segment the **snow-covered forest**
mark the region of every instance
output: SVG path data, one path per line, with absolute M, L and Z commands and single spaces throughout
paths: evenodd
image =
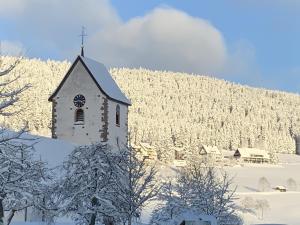
M 166 158 L 170 159 L 174 158 L 173 152 L 168 150 L 173 146 L 194 149 L 200 144 L 214 145 L 224 149 L 233 149 L 240 146 L 265 148 L 270 151 L 279 152 L 295 152 L 294 136 L 300 132 L 300 96 L 295 94 L 249 87 L 210 77 L 162 71 L 152 71 L 144 69 L 135 69 L 121 68 L 110 70 L 120 87 L 131 100 L 133 104 L 130 108 L 129 117 L 129 124 L 132 141 L 137 143 L 141 141 L 148 142 L 157 147 L 160 159 Z M 23 59 L 13 72 L 15 76 L 22 75 L 13 85 L 23 86 L 25 84 L 30 83 L 32 87 L 22 94 L 22 100 L 18 104 L 23 110 L 10 118 L 2 118 L 3 123 L 14 129 L 21 127 L 24 121 L 28 121 L 31 133 L 50 136 L 51 116 L 51 105 L 47 99 L 62 79 L 70 65 L 66 60 L 62 62 L 49 60 L 43 61 L 36 59 Z M 4 57 L 4 63 L 9 64 L 13 59 L 9 57 Z

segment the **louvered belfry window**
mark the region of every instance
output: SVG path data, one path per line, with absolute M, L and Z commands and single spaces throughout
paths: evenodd
M 75 123 L 81 123 L 79 122 L 83 123 L 84 121 L 84 113 L 83 109 L 77 109 L 75 115 Z
M 116 107 L 116 125 L 119 126 L 120 126 L 120 107 L 118 104 Z

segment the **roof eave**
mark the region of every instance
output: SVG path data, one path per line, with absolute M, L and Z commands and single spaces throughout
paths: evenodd
M 81 61 L 83 65 L 90 75 L 95 83 L 102 93 L 103 93 L 111 100 L 115 101 L 119 103 L 124 104 L 128 106 L 131 106 L 131 103 L 128 99 L 129 103 L 113 98 L 108 95 L 101 87 L 96 80 L 94 76 L 88 67 L 84 62 L 80 56 L 78 56 L 79 60 Z
M 53 99 L 61 88 L 65 81 L 66 80 L 76 64 L 79 59 L 89 74 L 90 75 L 97 86 L 101 91 L 101 92 L 105 94 L 105 96 L 111 100 L 119 103 L 122 104 L 129 106 L 133 105 L 132 104 L 130 100 L 128 100 L 129 102 L 120 101 L 120 100 L 110 97 L 100 86 L 91 72 L 80 56 L 78 55 L 72 65 L 69 69 L 68 71 L 59 85 L 48 99 L 49 102 L 53 102 Z

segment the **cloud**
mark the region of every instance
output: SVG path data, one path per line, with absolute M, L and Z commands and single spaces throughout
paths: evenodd
M 52 54 L 62 58 L 72 59 L 80 50 L 80 40 L 78 36 L 82 24 L 87 27 L 88 36 L 86 42 L 86 55 L 97 59 L 110 67 L 116 66 L 137 67 L 143 67 L 151 69 L 181 71 L 190 73 L 218 75 L 223 76 L 235 66 L 232 62 L 236 53 L 229 53 L 222 33 L 208 21 L 200 18 L 191 16 L 184 12 L 170 7 L 159 7 L 140 17 L 133 18 L 127 21 L 123 21 L 108 0 L 53 0 L 49 1 L 29 0 L 0 0 L 0 18 L 13 22 L 15 28 L 22 38 L 22 42 L 30 52 L 32 56 L 45 58 L 45 54 Z M 243 63 L 247 65 L 247 57 Z M 245 69 L 245 65 L 239 67 Z
M 101 29 L 105 29 L 107 27 L 105 26 L 114 27 L 119 23 L 119 17 L 107 0 L 53 0 L 49 1 L 31 0 L 0 0 L 0 19 L 7 20 L 11 22 L 14 28 L 18 33 L 17 35 L 23 39 L 29 39 L 27 47 L 33 50 L 37 48 L 46 48 L 50 47 L 61 52 L 67 51 L 67 49 L 74 48 L 74 46 L 80 42 L 78 35 L 82 25 L 86 25 L 91 34 Z
M 4 40 L 5 41 L 1 41 L 0 44 L 1 55 L 6 55 L 15 56 L 22 55 L 24 52 L 24 48 L 21 42 L 16 42 Z
M 134 18 L 115 27 L 101 30 L 90 37 L 86 52 L 90 52 L 95 57 L 101 58 L 106 64 L 117 66 L 144 67 L 154 69 L 181 71 L 197 73 L 206 73 L 219 71 L 223 67 L 227 57 L 226 48 L 222 35 L 216 28 L 207 21 L 196 17 L 192 17 L 181 11 L 170 8 L 157 8 L 146 15 L 142 17 Z

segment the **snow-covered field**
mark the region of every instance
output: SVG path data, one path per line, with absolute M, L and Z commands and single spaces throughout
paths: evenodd
M 224 168 L 230 175 L 234 177 L 234 185 L 237 185 L 236 197 L 238 202 L 242 201 L 247 196 L 251 197 L 255 200 L 263 199 L 268 201 L 270 208 L 265 210 L 263 219 L 259 218 L 260 211 L 256 210 L 258 215 L 247 213 L 242 214 L 246 225 L 300 225 L 300 177 L 299 173 L 300 169 L 300 156 L 284 154 L 279 154 L 279 165 L 274 165 L 244 164 L 243 166 L 227 167 Z M 279 192 L 271 189 L 279 185 L 287 187 L 287 180 L 291 178 L 296 181 L 297 185 L 296 191 Z M 259 192 L 259 179 L 262 177 L 266 177 L 271 186 L 270 190 L 263 192 Z M 171 177 L 176 175 L 176 169 L 172 167 L 162 166 L 161 165 L 162 177 Z M 143 222 L 148 222 L 151 214 L 151 210 L 155 205 L 155 201 L 144 210 L 143 218 Z
M 280 154 L 279 157 L 279 165 L 271 165 L 245 164 L 241 166 L 227 167 L 223 168 L 232 176 L 234 176 L 234 181 L 237 186 L 237 190 L 236 194 L 238 203 L 248 196 L 251 197 L 255 200 L 264 199 L 268 201 L 270 208 L 265 210 L 263 220 L 256 215 L 248 213 L 243 214 L 245 225 L 255 224 L 264 225 L 274 224 L 277 225 L 283 224 L 290 225 L 300 225 L 300 177 L 299 173 L 300 169 L 300 156 Z M 74 145 L 62 141 L 41 137 L 36 147 L 36 152 L 38 157 L 48 161 L 49 167 L 53 167 L 61 163 L 72 150 Z M 259 191 L 259 180 L 261 177 L 265 177 L 273 188 L 279 185 L 287 187 L 287 180 L 291 178 L 297 183 L 297 189 L 293 191 L 281 192 L 270 189 L 264 192 Z M 160 169 L 162 178 L 175 176 L 177 172 L 177 168 L 161 164 Z M 152 209 L 154 208 L 156 203 L 154 201 L 144 209 L 142 223 L 148 223 Z M 68 221 L 60 221 L 56 224 L 63 225 L 70 225 L 74 223 Z M 20 225 L 24 223 L 17 222 L 17 218 L 13 223 L 13 225 Z M 36 225 L 40 223 L 33 223 Z
M 279 164 L 275 166 L 246 165 L 242 167 L 235 167 L 226 169 L 231 175 L 235 176 L 235 182 L 237 185 L 237 195 L 241 201 L 245 196 L 249 196 L 255 199 L 264 199 L 268 201 L 270 208 L 265 211 L 263 219 L 259 219 L 257 216 L 249 214 L 250 213 L 243 214 L 246 225 L 255 224 L 275 224 L 300 225 L 300 178 L 299 174 L 300 168 L 300 156 L 279 154 Z M 279 185 L 288 187 L 287 180 L 291 178 L 296 181 L 297 187 L 296 191 L 279 192 L 272 189 L 261 193 L 258 189 L 258 185 L 260 177 L 266 177 L 272 188 L 273 188 Z

